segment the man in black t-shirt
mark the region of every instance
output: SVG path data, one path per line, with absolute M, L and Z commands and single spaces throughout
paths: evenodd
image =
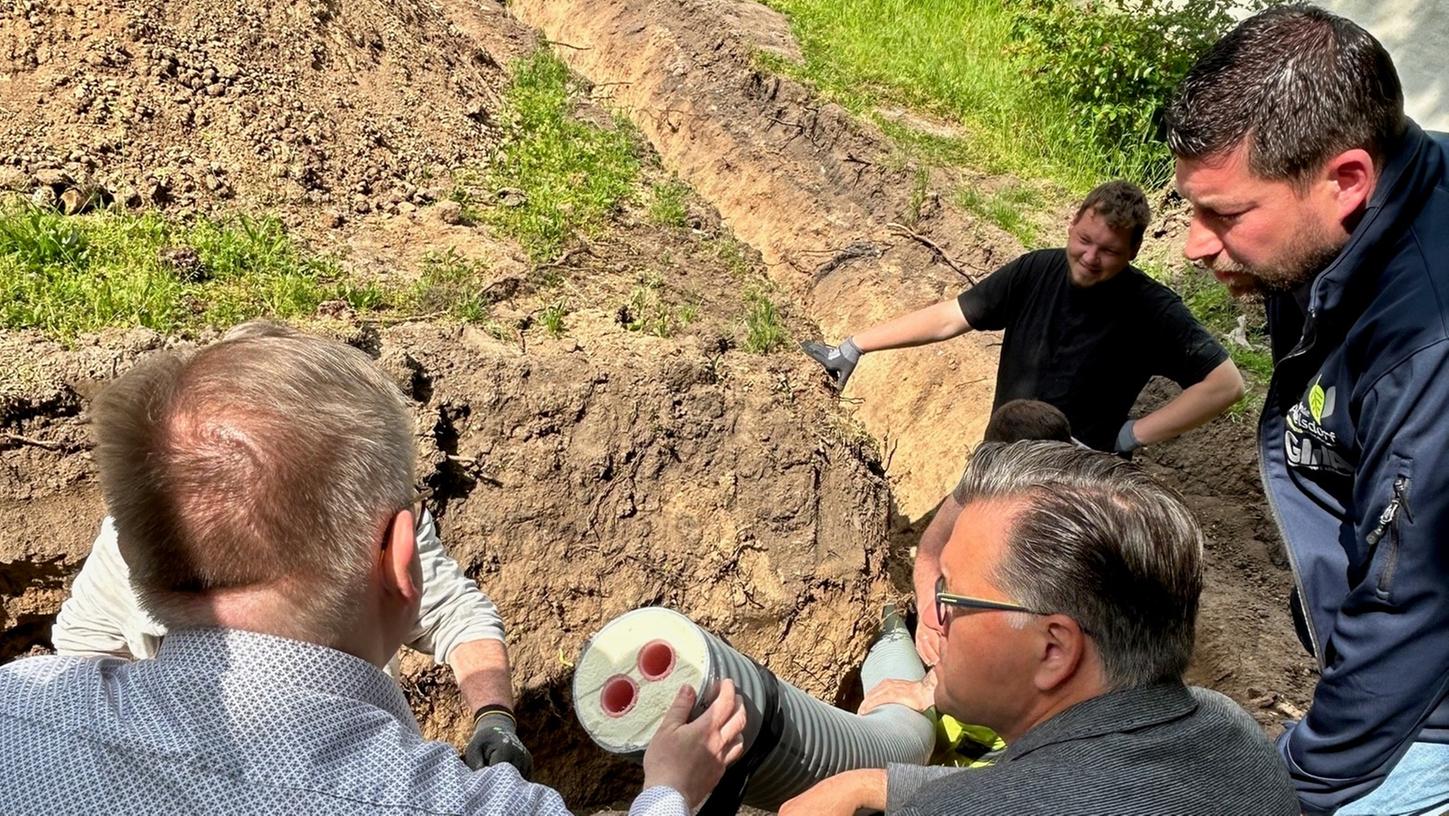
M 1243 396 L 1243 379 L 1225 350 L 1193 317 L 1176 294 L 1129 264 L 1138 252 L 1151 212 L 1139 188 L 1116 180 L 1099 186 L 1087 196 L 1070 224 L 1067 247 L 1026 253 L 954 299 L 943 301 L 856 333 L 836 347 L 807 342 L 804 350 L 824 366 L 842 389 L 862 355 L 873 351 L 918 346 L 950 339 L 971 330 L 1005 330 L 993 408 L 1015 399 L 1036 399 L 1055 406 L 1067 416 L 1076 438 L 1089 447 L 1126 454 L 1143 445 L 1169 440 L 1216 417 Z M 1185 390 L 1155 411 L 1134 420 L 1128 414 L 1143 387 L 1154 374 L 1171 378 Z M 936 553 L 927 552 L 924 540 L 916 564 L 917 590 L 926 598 L 937 576 Z M 918 640 L 925 658 L 935 651 Z
M 924 345 L 953 338 L 969 330 L 1005 330 L 993 410 L 1014 399 L 1035 399 L 1054 405 L 1067 415 L 1077 439 L 1096 449 L 1121 453 L 1177 436 L 1214 418 L 1243 395 L 1243 380 L 1221 345 L 1195 320 L 1176 294 L 1128 264 L 1136 256 L 1151 212 L 1139 188 L 1117 180 L 1099 186 L 1088 195 L 1070 225 L 1068 247 L 1026 253 L 958 296 L 853 334 L 837 347 L 807 342 L 804 350 L 826 367 L 842 389 L 862 354 L 875 351 Z M 1132 421 L 1128 414 L 1143 387 L 1154 374 L 1169 377 L 1186 390 L 1158 410 Z

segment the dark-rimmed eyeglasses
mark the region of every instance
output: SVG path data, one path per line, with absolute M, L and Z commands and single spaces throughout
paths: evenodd
M 939 576 L 935 585 L 935 599 L 937 618 L 942 628 L 946 628 L 948 607 L 972 610 L 1017 612 L 1035 615 L 1048 614 L 1013 603 L 983 599 L 949 593 L 945 591 L 945 577 Z

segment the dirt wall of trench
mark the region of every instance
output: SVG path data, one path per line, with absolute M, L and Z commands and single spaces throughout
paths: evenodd
M 754 54 L 760 47 L 788 54 L 795 48 L 784 18 L 756 3 L 733 0 L 639 2 L 635 0 L 517 0 L 513 12 L 557 44 L 558 54 L 607 93 L 611 103 L 627 110 L 666 163 L 715 206 L 735 233 L 762 253 L 775 282 L 804 302 L 827 340 L 837 342 L 853 330 L 958 293 L 969 281 L 920 241 L 891 226 L 896 224 L 932 241 L 965 273 L 982 275 L 1020 249 L 1012 238 L 941 205 L 929 190 L 914 201 L 915 169 L 903 165 L 880 135 L 860 126 L 843 108 L 818 100 L 805 86 L 755 68 Z M 992 336 L 974 335 L 950 345 L 885 353 L 866 359 L 854 376 L 845 396 L 862 398 L 852 410 L 889 454 L 889 471 L 902 513 L 915 519 L 932 508 L 958 476 L 962 461 L 989 418 L 997 353 Z
M 470 328 L 415 323 L 377 333 L 338 327 L 372 353 L 412 399 L 422 460 L 419 481 L 451 553 L 498 605 L 507 625 L 523 731 L 538 760 L 537 780 L 555 786 L 575 808 L 609 804 L 629 792 L 638 771 L 589 744 L 569 708 L 571 668 L 587 636 L 617 614 L 653 603 L 677 608 L 802 688 L 829 701 L 845 694 L 883 602 L 901 599 L 886 577 L 888 489 L 869 441 L 813 388 L 793 390 L 789 382 L 804 380 L 799 360 L 763 358 L 617 331 L 610 323 L 580 317 L 571 338 L 532 344 L 527 351 Z M 0 390 L 0 535 L 0 651 L 5 659 L 48 645 L 49 627 L 102 516 L 84 414 L 91 394 L 167 340 L 148 331 L 103 337 L 72 351 L 28 335 L 0 335 L 0 355 L 22 349 L 30 362 Z M 403 685 L 428 736 L 463 743 L 470 725 L 447 670 L 412 656 Z

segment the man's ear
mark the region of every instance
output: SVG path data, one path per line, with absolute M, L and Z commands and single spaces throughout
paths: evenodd
M 1086 637 L 1076 621 L 1064 615 L 1049 615 L 1042 620 L 1039 662 L 1033 680 L 1038 690 L 1048 692 L 1056 689 L 1073 678 L 1079 671 L 1086 654 Z
M 381 557 L 382 577 L 388 592 L 397 594 L 402 600 L 410 603 L 420 595 L 421 587 L 414 578 L 413 565 L 417 558 L 414 515 L 410 509 L 404 509 L 393 516 L 385 528 Z
M 1347 221 L 1362 208 L 1372 194 L 1377 178 L 1377 169 L 1370 154 L 1362 148 L 1355 148 L 1343 152 L 1327 161 L 1319 178 L 1329 185 L 1329 190 L 1334 199 L 1337 218 L 1341 221 Z

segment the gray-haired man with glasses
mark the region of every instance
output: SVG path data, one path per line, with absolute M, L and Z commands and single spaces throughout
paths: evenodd
M 834 777 L 785 805 L 780 814 L 852 814 L 863 808 L 915 816 L 1020 813 L 1085 814 L 1297 814 L 1297 802 L 1286 771 L 1256 723 L 1232 701 L 1215 692 L 1186 686 L 1181 679 L 1191 655 L 1201 585 L 1202 533 L 1179 497 L 1131 464 L 1112 456 L 1052 441 L 978 447 L 955 494 L 962 508 L 944 550 L 934 598 L 917 599 L 937 611 L 942 644 L 933 696 L 936 710 L 995 729 L 1010 746 L 992 767 L 967 769 L 893 766 L 887 771 L 861 770 Z

